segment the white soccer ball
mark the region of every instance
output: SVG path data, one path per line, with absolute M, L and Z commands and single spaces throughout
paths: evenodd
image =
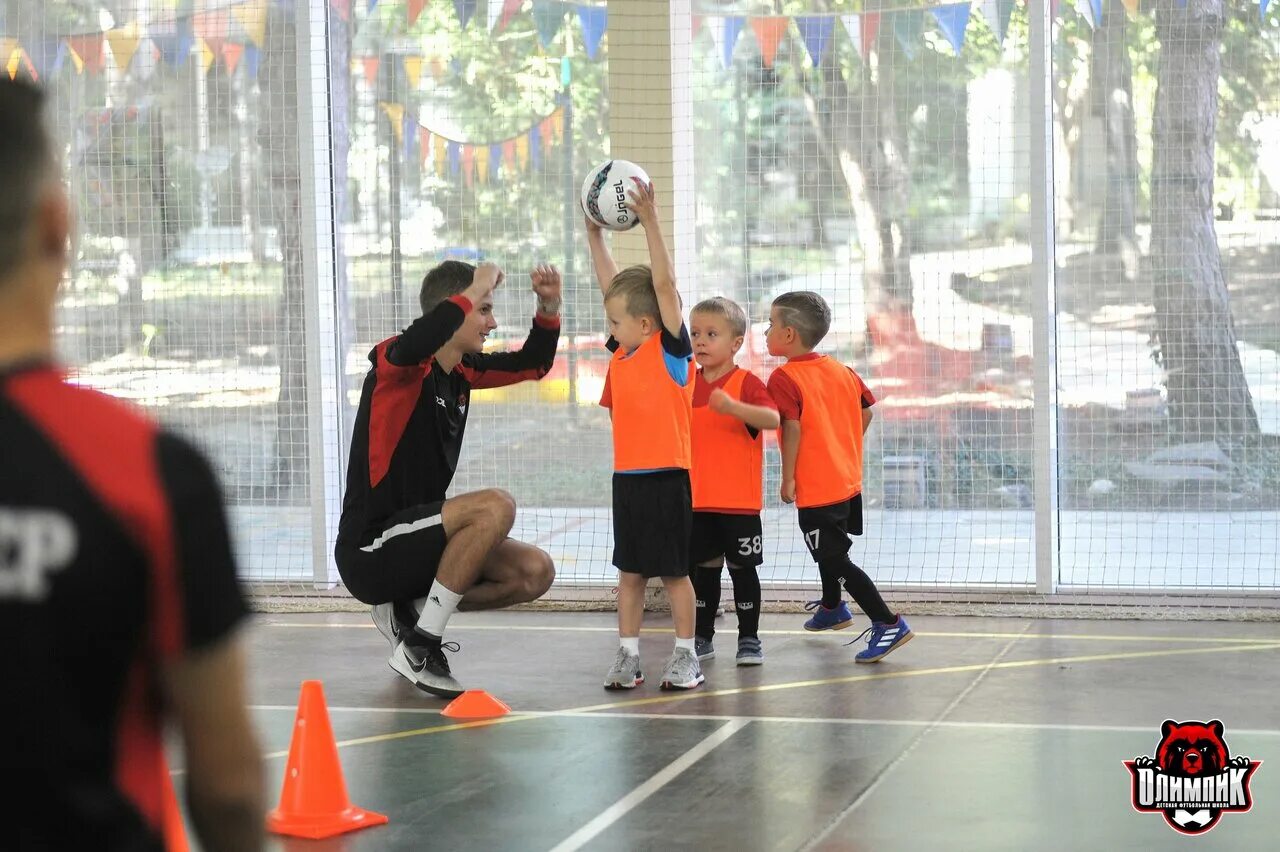
M 647 185 L 651 180 L 644 170 L 634 163 L 624 160 L 610 160 L 592 169 L 583 182 L 580 199 L 582 208 L 587 217 L 603 228 L 616 231 L 628 230 L 638 225 L 638 219 L 634 212 L 627 207 L 628 193 L 637 190 L 635 177 Z

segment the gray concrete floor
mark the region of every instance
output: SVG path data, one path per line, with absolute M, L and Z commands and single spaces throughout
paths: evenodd
M 458 724 L 437 715 L 445 703 L 423 695 L 386 666 L 387 646 L 364 614 L 258 615 L 250 630 L 254 709 L 265 749 L 271 806 L 278 800 L 300 681 L 322 680 L 351 798 L 357 805 L 389 815 L 390 824 L 325 841 L 273 840 L 278 850 L 786 850 L 982 850 L 1165 849 L 1184 841 L 1205 849 L 1275 849 L 1280 835 L 1280 776 L 1267 765 L 1255 771 L 1251 812 L 1224 814 L 1214 829 L 1191 842 L 1173 832 L 1158 814 L 1139 814 L 1130 807 L 1130 776 L 1121 761 L 1155 751 L 1162 720 L 1222 719 L 1231 753 L 1280 762 L 1280 625 L 1263 623 L 1074 621 L 912 617 L 917 639 L 874 667 L 853 664 L 852 633 L 806 634 L 797 615 L 766 615 L 761 626 L 767 664 L 752 670 L 733 665 L 734 618 L 720 619 L 719 657 L 704 664 L 708 683 L 691 693 L 663 693 L 655 679 L 672 643 L 667 620 L 649 613 L 641 653 L 652 681 L 631 693 L 604 692 L 599 683 L 616 647 L 612 615 L 520 612 L 462 615 L 450 623 L 449 638 L 462 644 L 452 663 L 465 687 L 487 689 L 516 711 L 496 722 Z

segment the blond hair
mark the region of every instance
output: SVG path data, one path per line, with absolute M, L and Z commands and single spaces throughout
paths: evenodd
M 746 314 L 742 307 L 735 302 L 725 297 L 717 296 L 702 301 L 695 305 L 691 313 L 699 313 L 722 317 L 728 322 L 730 329 L 735 336 L 745 336 L 748 322 Z
M 636 265 L 627 268 L 616 274 L 606 292 L 605 299 L 622 298 L 627 314 L 637 319 L 647 317 L 658 323 L 662 322 L 651 270 L 648 265 Z

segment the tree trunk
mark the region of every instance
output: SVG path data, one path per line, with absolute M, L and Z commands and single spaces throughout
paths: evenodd
M 910 270 L 910 243 L 907 230 L 906 208 L 910 187 L 905 134 L 897 119 L 893 77 L 896 49 L 891 28 L 883 27 L 877 40 L 878 63 L 874 71 L 863 64 L 859 66 L 861 77 L 855 90 L 845 79 L 833 50 L 824 61 L 822 89 L 810 89 L 805 100 L 820 142 L 833 158 L 846 183 L 863 257 L 864 288 L 867 314 L 910 314 L 913 308 L 913 286 Z
M 1259 425 L 1240 360 L 1213 216 L 1215 143 L 1221 40 L 1225 17 L 1223 0 L 1188 0 L 1185 8 L 1177 8 L 1177 0 L 1162 0 L 1155 20 L 1160 49 L 1153 123 L 1152 218 L 1151 272 L 1153 277 L 1159 359 L 1165 372 L 1173 427 L 1185 441 L 1216 441 L 1224 443 L 1259 434 Z
M 1102 25 L 1094 33 L 1090 90 L 1094 101 L 1094 114 L 1102 117 L 1106 144 L 1106 194 L 1095 242 L 1095 253 L 1102 255 L 1118 255 L 1122 278 L 1127 282 L 1135 281 L 1139 256 L 1136 234 L 1137 161 L 1131 62 L 1127 42 L 1127 14 L 1122 4 L 1112 2 L 1105 5 Z

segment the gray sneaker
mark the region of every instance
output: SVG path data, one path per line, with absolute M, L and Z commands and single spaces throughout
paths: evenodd
M 705 681 L 696 654 L 684 648 L 676 648 L 664 669 L 660 686 L 664 690 L 686 690 L 695 688 Z
M 695 636 L 695 655 L 699 661 L 711 659 L 715 657 L 715 650 L 711 639 Z
M 630 654 L 625 648 L 619 647 L 612 665 L 605 676 L 604 688 L 611 690 L 632 689 L 644 682 L 644 678 L 640 667 L 640 659 L 639 655 Z
M 738 639 L 738 648 L 736 658 L 737 666 L 758 666 L 763 664 L 764 660 L 761 641 L 755 637 L 743 637 Z
M 413 683 L 418 689 L 441 698 L 455 698 L 463 693 L 463 687 L 453 678 L 445 651 L 455 652 L 460 648 L 456 643 L 409 645 L 402 641 L 397 646 L 388 661 L 391 668 Z
M 393 651 L 399 643 L 399 632 L 394 613 L 394 606 L 391 602 L 372 606 L 371 611 L 372 619 L 375 625 L 384 638 L 388 640 Z

